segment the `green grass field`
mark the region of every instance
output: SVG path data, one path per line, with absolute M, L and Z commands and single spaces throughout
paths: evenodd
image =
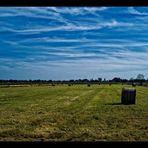
M 85 85 L 74 85 L 70 86 L 66 85 L 46 86 L 13 87 L 5 88 L 0 88 L 0 141 L 113 141 L 148 141 L 148 87 L 136 86 L 137 91 L 136 104 L 134 105 L 124 105 L 120 104 L 121 100 L 121 89 L 124 87 L 131 87 L 133 86 L 119 85 L 96 85 L 98 84 L 89 86 Z

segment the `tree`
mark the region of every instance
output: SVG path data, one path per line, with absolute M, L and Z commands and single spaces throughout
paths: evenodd
M 134 82 L 134 79 L 132 78 L 130 78 L 129 82 Z
M 136 79 L 139 80 L 144 80 L 144 75 L 142 74 L 138 74 Z
M 145 79 L 144 80 L 144 75 L 142 74 L 138 74 L 136 79 L 140 82 L 140 86 L 142 86 Z
M 102 78 L 98 78 L 98 81 L 101 82 L 102 82 Z
M 121 79 L 118 77 L 116 77 L 111 80 L 114 82 L 121 82 Z
M 106 82 L 106 79 L 104 78 L 103 82 Z

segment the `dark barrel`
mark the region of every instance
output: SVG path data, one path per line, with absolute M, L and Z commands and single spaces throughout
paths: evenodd
M 122 89 L 121 102 L 123 104 L 135 104 L 136 100 L 136 89 L 134 88 L 124 88 Z

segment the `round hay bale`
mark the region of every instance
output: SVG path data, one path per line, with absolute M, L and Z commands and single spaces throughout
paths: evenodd
M 124 88 L 122 89 L 121 102 L 123 104 L 135 104 L 136 100 L 136 89 L 134 88 Z
M 89 87 L 90 87 L 90 84 L 86 85 Z
M 132 83 L 132 86 L 135 87 L 136 87 L 136 83 Z

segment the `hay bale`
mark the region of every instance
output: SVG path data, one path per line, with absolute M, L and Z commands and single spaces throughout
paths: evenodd
M 90 84 L 86 85 L 89 87 L 90 87 Z
M 68 84 L 68 86 L 71 86 L 71 84 Z
M 135 87 L 136 87 L 136 83 L 132 83 L 132 86 Z
M 123 104 L 135 104 L 136 98 L 136 89 L 134 88 L 124 88 L 122 89 L 121 102 Z

